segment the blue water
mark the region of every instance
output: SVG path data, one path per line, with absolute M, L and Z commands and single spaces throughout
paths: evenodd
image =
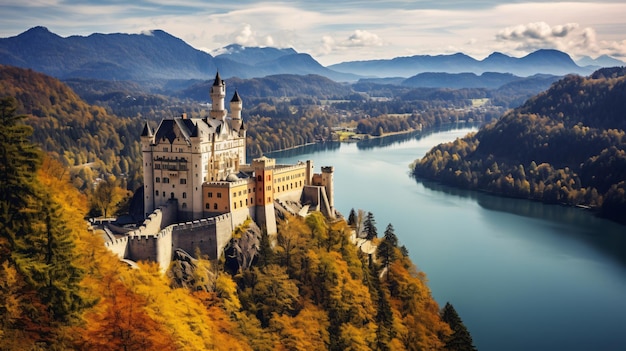
M 406 246 L 414 263 L 427 274 L 433 295 L 440 305 L 451 302 L 470 331 L 478 350 L 626 350 L 626 227 L 597 218 L 584 210 L 523 200 L 503 198 L 445 187 L 434 183 L 417 181 L 409 176 L 409 165 L 414 159 L 422 157 L 432 146 L 461 137 L 475 128 L 460 129 L 373 140 L 350 144 L 330 144 L 318 145 L 272 154 L 280 163 L 293 163 L 299 160 L 313 159 L 318 172 L 320 166 L 334 165 L 335 169 L 335 207 L 346 216 L 352 208 L 373 212 L 380 234 L 391 222 L 402 244 Z

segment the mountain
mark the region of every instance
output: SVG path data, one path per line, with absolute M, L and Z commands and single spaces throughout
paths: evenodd
M 410 77 L 420 73 L 431 72 L 462 73 L 470 73 L 481 74 L 486 72 L 509 73 L 519 76 L 530 76 L 536 74 L 566 75 L 571 73 L 588 74 L 593 71 L 588 68 L 578 66 L 567 54 L 556 50 L 539 50 L 521 58 L 514 58 L 501 53 L 494 53 L 481 61 L 460 53 L 449 55 L 439 55 L 435 56 L 425 55 L 419 55 L 408 57 L 402 57 L 386 60 L 373 60 L 344 62 L 327 67 L 336 71 L 371 77 Z
M 113 80 L 135 80 L 189 78 L 208 78 L 215 75 L 216 68 L 213 57 L 208 54 L 193 48 L 181 40 L 170 35 L 163 31 L 156 30 L 146 34 L 93 34 L 87 37 L 79 36 L 61 37 L 42 27 L 35 27 L 15 37 L 0 39 L 0 63 L 25 68 L 29 68 L 59 78 L 91 78 Z
M 42 73 L 62 79 L 77 78 L 88 78 L 104 80 L 116 80 L 149 81 L 159 79 L 212 79 L 219 68 L 221 76 L 225 78 L 233 77 L 248 78 L 287 73 L 296 74 L 318 74 L 335 80 L 354 81 L 359 77 L 349 74 L 335 72 L 322 66 L 309 55 L 298 53 L 292 49 L 260 48 L 247 48 L 237 45 L 230 45 L 216 58 L 205 52 L 195 49 L 183 41 L 161 30 L 154 30 L 148 33 L 136 34 L 94 34 L 87 36 L 72 36 L 65 38 L 58 36 L 44 27 L 35 27 L 14 37 L 0 39 L 0 64 L 32 69 Z
M 246 47 L 236 44 L 232 44 L 216 51 L 220 53 L 214 57 L 217 58 L 223 58 L 248 65 L 255 65 L 267 61 L 271 61 L 283 56 L 297 54 L 295 50 L 291 48 L 281 49 L 269 47 Z
M 585 66 L 606 67 L 610 67 L 623 66 L 626 64 L 622 61 L 607 55 L 602 55 L 594 59 L 588 56 L 584 56 L 575 62 L 580 66 L 585 67 Z
M 531 98 L 521 106 L 507 113 L 495 122 L 482 127 L 478 132 L 452 142 L 435 147 L 414 164 L 414 174 L 419 177 L 438 180 L 448 184 L 508 196 L 526 198 L 549 203 L 557 203 L 593 208 L 606 217 L 626 224 L 626 197 L 626 121 L 622 113 L 626 108 L 626 68 L 602 68 L 588 77 L 569 75 L 555 83 L 546 91 Z
M 251 47 L 245 47 L 233 44 L 226 47 L 222 50 L 226 52 L 215 57 L 216 63 L 225 77 L 254 78 L 259 78 L 271 75 L 284 74 L 291 74 L 306 75 L 313 74 L 323 76 L 336 81 L 355 81 L 359 79 L 359 76 L 353 74 L 337 72 L 323 66 L 308 54 L 303 53 L 299 53 L 292 49 L 286 49 Z

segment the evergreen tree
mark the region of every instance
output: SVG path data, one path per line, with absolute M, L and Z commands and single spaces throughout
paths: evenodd
M 348 221 L 348 225 L 353 226 L 356 224 L 356 213 L 354 209 L 355 208 L 352 208 L 349 214 Z
M 473 343 L 472 337 L 459 316 L 453 306 L 448 301 L 442 310 L 441 315 L 442 320 L 450 326 L 452 333 L 446 341 L 446 349 L 452 351 L 475 351 L 477 350 Z
M 366 234 L 366 238 L 367 240 L 371 240 L 377 237 L 378 236 L 377 231 L 376 225 L 373 213 L 372 212 L 368 212 L 364 222 L 364 231 Z
M 19 234 L 29 230 L 31 214 L 22 210 L 28 205 L 29 199 L 35 195 L 35 179 L 36 171 L 41 163 L 41 155 L 38 149 L 29 140 L 33 131 L 31 127 L 19 123 L 25 116 L 16 116 L 17 103 L 14 98 L 9 97 L 0 100 L 0 235 L 6 238 L 10 246 L 15 245 L 15 239 Z

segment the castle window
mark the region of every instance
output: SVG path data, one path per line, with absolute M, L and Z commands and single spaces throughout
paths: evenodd
M 187 204 L 185 203 L 183 203 L 182 206 L 183 209 L 186 209 L 187 208 Z
M 157 197 L 159 195 L 159 191 L 157 189 L 155 193 L 156 195 Z
M 243 202 L 241 199 L 239 204 L 241 208 L 243 206 Z
M 217 210 L 218 209 L 218 205 L 216 202 L 214 205 L 214 209 Z
M 154 167 L 155 165 L 155 169 L 160 169 L 161 168 L 161 164 L 155 164 Z
M 221 198 L 222 197 L 222 193 L 220 192 L 221 193 L 217 193 L 217 198 Z
M 206 203 L 205 206 L 206 209 L 210 209 L 210 204 L 208 203 Z
M 186 179 L 182 178 L 180 180 L 180 184 L 186 184 Z
M 271 175 L 268 175 L 267 177 L 267 181 L 271 181 Z
M 170 198 L 173 199 L 175 198 L 175 194 L 172 192 L 171 191 Z
M 155 181 L 156 183 L 160 183 L 160 177 L 156 177 Z
M 162 196 L 165 197 L 166 195 L 165 191 L 164 193 L 163 191 Z
M 186 192 L 183 192 L 182 195 L 183 200 L 185 198 L 187 198 Z
M 165 177 L 163 179 L 163 183 L 169 183 L 169 178 Z
M 213 197 L 213 193 L 212 192 L 208 192 L 208 197 L 211 198 Z
M 166 147 L 164 147 L 163 150 L 164 152 L 168 152 L 168 148 Z
M 261 175 L 258 175 L 257 177 L 257 181 L 262 181 L 263 180 Z
M 242 194 L 242 193 L 240 190 L 238 193 L 238 196 L 241 196 Z
M 237 206 L 236 202 L 233 202 L 233 206 L 235 210 L 237 207 Z
M 246 205 L 248 205 L 248 199 L 246 197 L 246 201 L 245 199 L 246 202 Z

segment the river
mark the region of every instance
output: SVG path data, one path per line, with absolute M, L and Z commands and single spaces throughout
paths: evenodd
M 283 164 L 312 159 L 318 172 L 320 166 L 335 166 L 335 207 L 347 217 L 352 208 L 372 212 L 381 236 L 389 222 L 393 225 L 400 242 L 408 248 L 411 259 L 428 277 L 433 296 L 442 307 L 447 301 L 452 303 L 471 333 L 476 347 L 481 351 L 520 350 L 626 350 L 626 227 L 596 217 L 581 209 L 492 196 L 487 194 L 459 190 L 434 183 L 417 181 L 409 175 L 409 163 L 421 157 L 434 145 L 461 137 L 476 128 L 457 129 L 396 136 L 353 143 L 325 143 L 269 154 Z

